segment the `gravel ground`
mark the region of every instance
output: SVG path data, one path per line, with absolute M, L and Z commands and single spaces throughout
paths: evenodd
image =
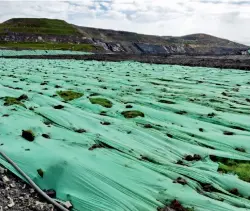
M 92 54 L 90 55 L 35 55 L 13 56 L 4 56 L 0 58 L 8 58 L 31 59 L 65 59 L 86 60 L 109 61 L 124 61 L 131 60 L 141 62 L 159 64 L 164 64 L 179 65 L 188 66 L 211 67 L 227 69 L 233 69 L 250 70 L 250 56 L 237 55 L 219 56 L 197 56 L 175 55 L 168 56 L 158 55 L 147 55 L 113 54 Z
M 43 198 L 40 197 L 31 187 L 9 171 L 1 166 L 0 167 L 0 211 L 6 211 L 4 210 L 13 211 L 56 211 L 56 210 L 53 205 L 46 203 Z

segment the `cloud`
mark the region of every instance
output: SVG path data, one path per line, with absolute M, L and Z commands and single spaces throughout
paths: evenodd
M 228 4 L 243 5 L 250 5 L 250 1 L 249 0 L 237 1 L 227 1 L 223 0 L 225 1 L 221 0 L 209 0 L 211 1 L 207 0 L 200 0 L 200 2 L 205 3 L 221 4 Z
M 179 36 L 192 33 L 206 33 L 240 42 L 250 45 L 250 29 L 248 26 L 250 22 L 250 0 L 244 0 L 174 0 L 176 1 L 168 0 L 92 0 L 44 1 L 40 0 L 36 1 L 15 1 L 10 0 L 6 1 L 0 1 L 0 22 L 15 17 L 42 17 L 63 19 L 71 23 L 84 26 L 105 28 L 119 30 L 125 30 L 148 34 L 167 35 Z

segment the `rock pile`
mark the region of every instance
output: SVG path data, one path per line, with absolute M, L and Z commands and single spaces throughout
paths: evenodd
M 13 211 L 21 211 L 19 210 L 26 211 L 56 211 L 56 210 L 53 205 L 46 203 L 35 191 L 35 190 L 21 180 L 6 169 L 0 166 L 0 211 L 6 211 L 4 210 Z

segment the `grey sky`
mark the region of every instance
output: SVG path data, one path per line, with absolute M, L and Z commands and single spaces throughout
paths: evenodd
M 15 1 L 11 0 L 5 1 L 0 0 L 0 22 L 15 17 L 39 17 L 63 19 L 71 23 L 85 26 L 111 29 L 132 31 L 140 33 L 162 35 L 168 35 L 179 36 L 194 33 L 205 33 L 229 39 L 250 45 L 250 0 L 156 0 L 84 0 L 80 1 L 76 0 L 66 1 Z

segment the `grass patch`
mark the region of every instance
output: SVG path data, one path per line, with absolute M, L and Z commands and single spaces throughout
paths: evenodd
M 0 47 L 11 48 L 22 49 L 41 50 L 65 50 L 78 51 L 82 51 L 91 52 L 97 50 L 104 50 L 99 46 L 95 46 L 91 44 L 81 44 L 63 43 L 55 43 L 39 42 L 33 43 L 35 42 L 0 42 Z
M 12 97 L 8 97 L 10 96 L 4 98 L 4 106 L 18 105 L 21 106 L 25 107 L 25 105 L 16 98 Z
M 144 117 L 145 116 L 144 113 L 141 112 L 136 110 L 132 110 L 134 111 L 124 111 L 121 113 L 125 118 L 129 118 Z
M 1 24 L 0 25 L 0 33 L 13 32 L 25 33 L 40 34 L 61 35 L 79 35 L 79 34 L 78 30 L 71 25 L 66 22 L 62 20 L 55 19 L 37 18 L 13 18 Z
M 220 171 L 224 173 L 233 173 L 237 174 L 240 179 L 247 182 L 250 182 L 250 161 L 244 161 L 229 159 L 221 159 L 223 160 L 219 160 L 219 167 L 218 171 Z
M 57 94 L 66 101 L 70 101 L 81 97 L 85 94 L 76 92 L 73 91 L 70 90 L 66 91 L 58 91 Z
M 112 102 L 107 99 L 103 98 L 89 98 L 90 102 L 93 104 L 98 104 L 102 106 L 107 108 L 111 108 L 113 104 L 112 103 Z

